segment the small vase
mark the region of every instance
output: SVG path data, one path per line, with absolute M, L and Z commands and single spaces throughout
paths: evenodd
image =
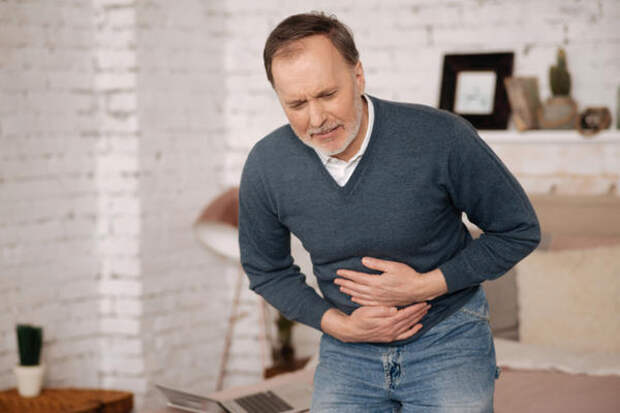
M 41 390 L 45 368 L 44 363 L 39 365 L 31 366 L 23 366 L 19 365 L 14 368 L 14 372 L 16 376 L 18 392 L 23 397 L 34 397 L 38 396 Z
M 574 129 L 578 114 L 576 102 L 569 96 L 558 96 L 548 98 L 538 110 L 538 122 L 541 129 Z

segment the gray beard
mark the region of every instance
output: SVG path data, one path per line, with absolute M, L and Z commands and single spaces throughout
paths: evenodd
M 349 135 L 341 147 L 328 152 L 321 148 L 310 143 L 303 139 L 300 139 L 303 143 L 317 151 L 326 156 L 332 156 L 337 155 L 345 151 L 357 136 L 361 127 L 363 111 L 363 104 L 361 95 L 360 98 L 356 100 L 355 109 L 355 118 L 353 126 Z

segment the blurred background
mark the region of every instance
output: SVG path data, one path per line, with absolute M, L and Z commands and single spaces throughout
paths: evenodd
M 238 183 L 245 158 L 254 143 L 286 120 L 262 68 L 262 48 L 269 31 L 288 15 L 317 9 L 332 13 L 352 28 L 364 67 L 368 94 L 387 99 L 439 106 L 443 56 L 450 53 L 514 52 L 513 75 L 538 77 L 541 100 L 551 96 L 548 73 L 560 46 L 565 49 L 572 80 L 572 96 L 581 108 L 606 105 L 612 115 L 612 129 L 587 140 L 574 131 L 517 133 L 511 123 L 508 131 L 481 132 L 530 194 L 614 198 L 620 197 L 620 139 L 616 128 L 620 81 L 620 1 L 528 0 L 347 1 L 135 0 L 0 0 L 0 390 L 16 386 L 12 369 L 18 362 L 15 325 L 23 321 L 44 326 L 43 358 L 47 364 L 46 387 L 74 386 L 125 389 L 134 393 L 138 406 L 148 400 L 155 382 L 175 383 L 178 387 L 204 392 L 214 390 L 219 379 L 225 387 L 260 380 L 269 357 L 260 341 L 264 338 L 258 298 L 243 285 L 235 302 L 235 289 L 240 269 L 236 263 L 201 246 L 191 227 L 209 201 Z M 311 355 L 315 349 L 313 338 L 299 343 L 299 355 Z M 232 310 L 236 318 L 232 340 L 226 341 Z M 229 351 L 225 367 L 220 369 L 225 348 Z

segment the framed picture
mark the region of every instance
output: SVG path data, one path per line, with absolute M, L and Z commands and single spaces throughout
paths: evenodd
M 512 75 L 514 53 L 469 54 L 453 54 L 444 56 L 440 101 L 439 107 L 461 115 L 469 121 L 478 129 L 507 129 L 510 112 L 510 108 L 503 79 Z

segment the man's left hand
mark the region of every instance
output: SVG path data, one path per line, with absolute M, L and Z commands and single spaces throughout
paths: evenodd
M 383 260 L 364 256 L 361 263 L 366 267 L 380 271 L 380 276 L 351 270 L 340 269 L 336 272 L 341 278 L 335 278 L 334 283 L 340 286 L 342 292 L 351 296 L 352 301 L 361 305 L 370 306 L 404 306 L 415 302 L 426 301 L 434 298 L 447 292 L 447 287 L 444 276 L 438 268 L 428 273 L 419 273 L 408 265 L 400 262 Z

